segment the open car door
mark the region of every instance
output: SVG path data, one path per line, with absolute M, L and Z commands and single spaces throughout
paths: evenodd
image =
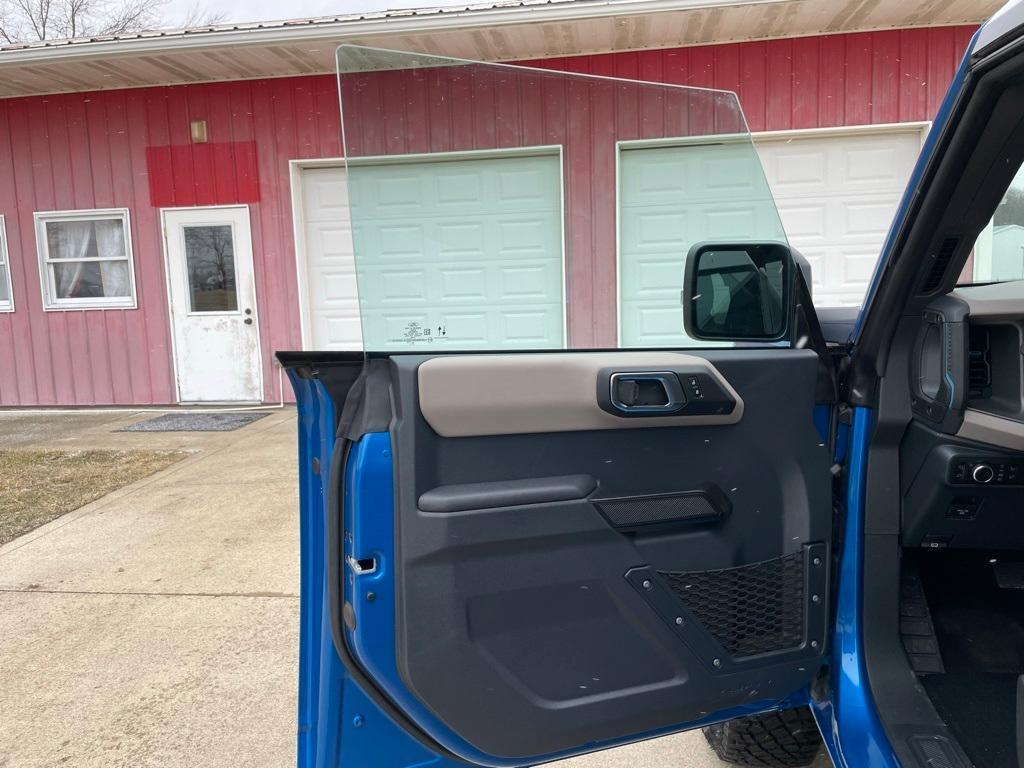
M 735 97 L 729 93 L 344 47 L 338 65 L 346 160 L 338 201 L 348 200 L 331 233 L 351 233 L 365 352 L 281 353 L 298 396 L 302 509 L 300 765 L 386 768 L 419 765 L 526 766 L 739 716 L 805 704 L 820 673 L 829 636 L 832 504 L 827 414 L 815 422 L 820 358 L 792 341 L 796 330 L 787 320 L 773 338 L 743 345 L 695 340 L 684 331 L 683 281 L 687 252 L 699 241 L 785 241 L 781 225 Z M 724 317 L 743 303 L 710 279 L 706 293 L 687 295 L 707 318 Z

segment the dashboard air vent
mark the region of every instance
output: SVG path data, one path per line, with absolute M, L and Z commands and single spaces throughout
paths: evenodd
M 991 395 L 992 380 L 990 334 L 989 329 L 984 327 L 972 327 L 970 331 L 968 381 L 968 398 L 973 400 L 986 398 Z
M 941 284 L 944 276 L 959 242 L 958 238 L 946 238 L 943 241 L 935 257 L 922 289 L 923 293 L 929 293 L 937 289 Z

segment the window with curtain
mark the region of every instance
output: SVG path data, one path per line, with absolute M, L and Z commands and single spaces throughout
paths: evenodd
M 10 273 L 10 266 L 4 216 L 0 215 L 0 312 L 10 312 L 14 310 L 13 297 Z
M 45 309 L 131 308 L 136 306 L 128 213 L 127 209 L 44 213 L 36 213 L 36 225 Z

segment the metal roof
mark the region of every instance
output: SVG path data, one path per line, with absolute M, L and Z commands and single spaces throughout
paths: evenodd
M 200 27 L 159 29 L 112 35 L 101 35 L 40 41 L 30 41 L 0 45 L 0 53 L 7 51 L 46 48 L 62 48 L 101 42 L 153 39 L 173 40 L 179 38 L 218 33 L 248 32 L 255 30 L 276 30 L 296 27 L 309 28 L 348 24 L 361 21 L 447 15 L 456 15 L 501 9 L 574 4 L 596 4 L 585 0 L 512 0 L 505 2 L 400 9 L 327 16 L 239 23 L 223 23 Z M 595 3 L 609 6 L 609 0 Z
M 692 0 L 517 0 L 476 5 L 387 11 L 305 19 L 214 26 L 11 45 L 0 48 L 0 98 L 62 92 L 325 73 L 334 71 L 334 47 L 344 42 L 472 59 L 505 61 L 619 51 L 678 47 L 715 43 L 909 27 L 979 23 L 999 8 L 1001 0 Z

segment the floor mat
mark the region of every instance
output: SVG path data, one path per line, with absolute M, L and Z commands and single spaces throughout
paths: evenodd
M 992 566 L 997 559 L 988 554 L 964 552 L 919 558 L 920 572 L 946 669 L 944 674 L 927 675 L 920 678 L 939 714 L 951 729 L 976 768 L 1013 768 L 1017 766 L 1016 723 L 1016 680 L 1024 670 L 1024 590 L 1001 588 Z
M 1011 768 L 1017 765 L 1016 748 L 1016 674 L 993 674 L 963 671 L 924 676 L 921 680 L 940 716 L 948 724 L 962 747 L 977 768 Z
M 115 431 L 128 432 L 200 431 L 233 431 L 263 418 L 269 414 L 265 412 L 245 413 L 170 413 L 123 427 Z

